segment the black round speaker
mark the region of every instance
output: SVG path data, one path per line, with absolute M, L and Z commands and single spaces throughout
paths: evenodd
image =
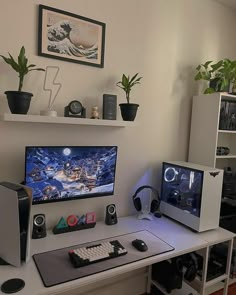
M 111 204 L 106 207 L 106 212 L 105 223 L 108 225 L 113 225 L 117 223 L 118 221 L 117 219 L 116 208 L 115 204 Z
M 37 215 L 35 215 L 34 222 L 35 225 L 37 226 L 41 226 L 45 224 L 45 215 L 41 214 Z
M 32 235 L 32 239 L 37 239 L 46 237 L 46 224 L 45 215 L 43 214 L 35 214 L 33 218 L 33 226 Z
M 116 212 L 116 208 L 114 204 L 112 204 L 108 206 L 108 212 L 110 215 L 114 215 Z

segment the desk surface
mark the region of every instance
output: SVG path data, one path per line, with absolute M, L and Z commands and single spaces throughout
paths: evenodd
M 158 219 L 156 218 L 152 221 L 144 220 L 140 220 L 134 217 L 127 217 L 119 218 L 118 224 L 111 226 L 104 225 L 104 222 L 98 222 L 95 228 L 79 231 L 56 235 L 49 232 L 47 238 L 36 240 L 31 240 L 31 255 L 39 253 L 61 248 L 108 238 L 127 233 L 143 230 L 148 230 L 175 248 L 175 250 L 170 252 L 151 257 L 106 271 L 76 280 L 49 288 L 45 288 L 42 282 L 32 257 L 28 263 L 19 268 L 11 266 L 0 266 L 0 285 L 5 281 L 11 278 L 18 277 L 25 280 L 25 288 L 16 294 L 20 295 L 39 294 L 60 294 L 58 293 L 76 289 L 83 286 L 91 284 L 99 280 L 108 279 L 117 275 L 144 267 L 160 261 L 186 253 L 204 248 L 208 246 L 229 240 L 236 236 L 235 234 L 221 228 L 201 233 L 196 233 L 171 220 L 164 217 Z

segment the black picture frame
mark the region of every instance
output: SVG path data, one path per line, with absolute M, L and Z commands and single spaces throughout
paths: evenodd
M 43 5 L 39 5 L 38 34 L 38 55 L 40 56 L 57 59 L 65 61 L 103 68 L 104 64 L 105 38 L 105 34 L 106 24 L 99 21 L 88 18 L 55 8 Z

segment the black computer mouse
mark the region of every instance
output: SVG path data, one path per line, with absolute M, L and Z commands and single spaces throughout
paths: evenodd
M 132 241 L 132 245 L 139 251 L 144 252 L 148 250 L 148 247 L 144 241 L 139 239 L 136 239 Z

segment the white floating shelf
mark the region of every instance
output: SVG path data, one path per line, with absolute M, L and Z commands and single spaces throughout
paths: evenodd
M 236 134 L 236 130 L 218 130 L 219 133 L 229 133 Z
M 231 94 L 226 92 L 222 92 L 220 93 L 221 99 L 225 99 L 229 98 L 236 99 L 236 95 L 235 94 Z
M 134 126 L 137 124 L 135 122 L 125 121 L 112 120 L 94 119 L 82 118 L 60 117 L 43 116 L 37 115 L 23 115 L 6 113 L 4 114 L 0 114 L 0 121 L 13 122 L 38 123 L 57 124 L 83 125 L 101 126 L 112 127 L 129 127 Z
M 228 157 L 228 159 L 232 158 L 236 158 L 236 155 L 234 154 L 229 154 L 227 155 L 216 155 L 216 158 L 219 159 L 227 159 Z

